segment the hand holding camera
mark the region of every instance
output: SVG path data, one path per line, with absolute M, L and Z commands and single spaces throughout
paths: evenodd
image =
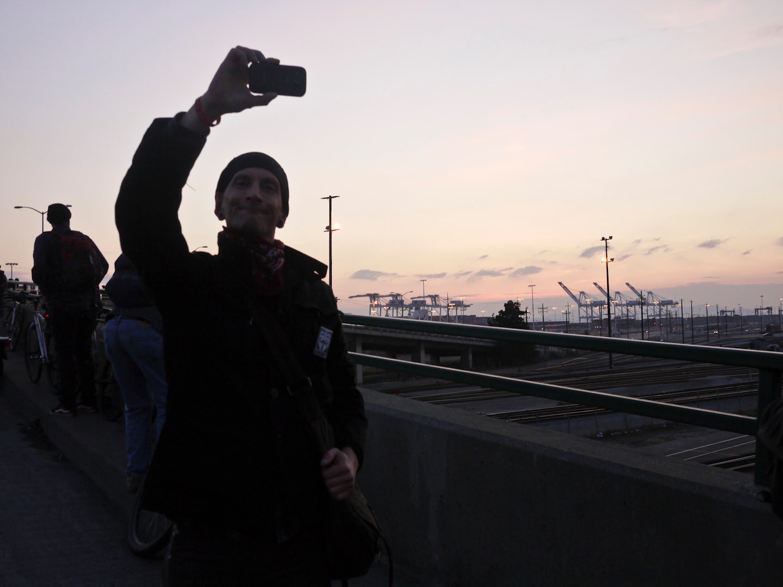
M 217 70 L 205 94 L 196 100 L 193 106 L 186 114 L 182 122 L 185 126 L 195 130 L 201 130 L 216 125 L 224 114 L 238 112 L 257 106 L 266 106 L 279 94 L 293 96 L 303 96 L 306 89 L 306 73 L 303 68 L 294 66 L 281 66 L 278 59 L 266 58 L 261 51 L 239 46 L 231 49 Z

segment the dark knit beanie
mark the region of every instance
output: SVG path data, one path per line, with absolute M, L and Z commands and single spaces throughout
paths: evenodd
M 60 203 L 53 203 L 48 206 L 47 213 L 47 220 L 51 225 L 61 224 L 71 219 L 71 213 L 68 207 Z
M 221 173 L 217 184 L 216 191 L 222 193 L 226 188 L 236 173 L 247 168 L 261 168 L 270 172 L 277 178 L 281 189 L 282 205 L 284 217 L 287 217 L 289 212 L 289 190 L 287 177 L 283 169 L 277 161 L 268 155 L 258 152 L 249 152 L 238 156 L 231 160 Z

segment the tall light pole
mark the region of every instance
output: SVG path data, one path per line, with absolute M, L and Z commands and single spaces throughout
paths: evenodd
M 333 229 L 332 216 L 332 200 L 341 197 L 337 195 L 329 195 L 320 199 L 328 200 L 328 224 L 325 228 L 325 232 L 329 234 L 328 240 L 329 254 L 329 285 L 332 289 L 333 262 L 332 233 L 339 229 Z
M 611 235 L 607 237 L 601 237 L 601 239 L 604 243 L 605 247 L 605 255 L 604 260 L 606 272 L 606 286 L 607 308 L 607 317 L 608 337 L 612 338 L 611 309 L 611 300 L 609 274 L 609 263 L 614 261 L 614 258 L 610 258 L 608 255 L 608 242 L 613 238 Z M 613 354 L 609 353 L 609 367 L 612 368 L 613 364 L 612 355 Z
M 532 311 L 533 323 L 532 329 L 535 330 L 535 316 L 534 295 L 534 289 L 536 286 L 536 284 L 529 284 L 528 287 L 530 288 L 531 292 L 531 307 Z
M 35 208 L 27 206 L 16 205 L 13 209 L 29 209 L 41 215 L 41 233 L 45 232 L 44 231 L 44 217 L 46 213 L 45 211 L 41 211 Z M 69 208 L 72 206 L 69 204 L 64 205 Z
M 10 267 L 10 275 L 9 279 L 13 279 L 13 267 L 18 265 L 18 263 L 16 262 L 8 262 L 4 264 Z
M 763 333 L 763 317 L 764 305 L 763 307 L 764 301 L 764 296 L 760 294 L 761 306 L 759 309 L 760 327 L 759 325 L 760 331 L 760 333 Z
M 706 339 L 708 343 L 709 341 L 709 310 L 710 304 L 705 304 L 705 311 L 706 333 Z

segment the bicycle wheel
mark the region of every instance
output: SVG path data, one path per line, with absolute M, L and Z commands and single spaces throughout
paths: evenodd
M 139 556 L 148 558 L 157 556 L 166 544 L 173 529 L 173 523 L 164 515 L 143 509 L 141 502 L 142 491 L 140 489 L 135 497 L 129 520 L 127 537 L 129 546 L 132 552 Z
M 21 308 L 18 308 L 14 316 L 14 320 L 11 322 L 8 331 L 8 335 L 11 339 L 10 346 L 10 350 L 15 350 L 18 346 L 21 336 L 23 328 L 22 312 Z
M 40 380 L 42 369 L 43 359 L 36 331 L 36 325 L 34 320 L 29 325 L 26 331 L 24 346 L 24 357 L 27 373 L 29 378 L 32 383 L 36 383 Z

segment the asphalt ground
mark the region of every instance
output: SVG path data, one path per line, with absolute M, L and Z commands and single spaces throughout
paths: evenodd
M 81 414 L 77 417 L 53 416 L 48 412 L 57 402 L 44 376 L 38 384 L 32 384 L 27 377 L 21 352 L 12 352 L 6 362 L 0 386 L 0 586 L 75 585 L 84 586 L 161 585 L 161 561 L 141 559 L 132 554 L 125 543 L 127 514 L 132 501 L 125 488 L 124 468 L 125 464 L 123 428 L 120 422 L 110 422 L 96 414 Z M 351 587 L 381 587 L 388 584 L 388 567 L 379 560 L 366 577 L 350 581 Z M 395 585 L 402 587 L 420 586 L 419 582 L 395 568 Z
M 161 562 L 135 557 L 125 545 L 125 525 L 123 512 L 113 503 L 79 470 L 70 463 L 55 446 L 48 441 L 39 424 L 11 411 L 7 397 L 0 392 L 0 530 L 0 586 L 53 586 L 57 585 L 102 586 L 144 586 L 161 584 Z

